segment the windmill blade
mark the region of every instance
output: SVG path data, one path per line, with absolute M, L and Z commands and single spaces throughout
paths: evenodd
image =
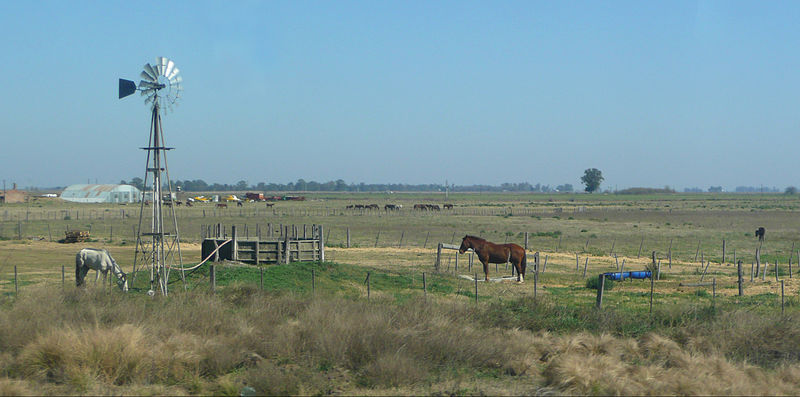
M 164 74 L 168 80 L 174 67 L 175 66 L 173 61 L 171 60 L 167 60 L 167 62 L 166 67 L 164 71 Z
M 144 65 L 144 70 L 148 75 L 152 76 L 151 81 L 156 81 L 157 79 L 158 74 L 156 69 L 148 63 Z
M 140 73 L 140 77 L 145 80 L 153 82 L 157 81 L 155 77 L 150 75 L 147 71 L 143 71 Z
M 143 87 L 147 89 L 154 89 L 158 87 L 157 83 L 143 80 L 141 81 L 140 82 L 139 87 L 141 88 Z
M 134 82 L 129 80 L 119 79 L 119 100 L 132 94 L 136 91 L 136 86 Z
M 175 66 L 167 76 L 166 76 L 168 80 L 172 81 L 179 73 L 180 72 L 178 68 L 176 67 Z
M 167 64 L 167 59 L 163 57 L 158 57 L 157 59 L 159 64 L 158 67 L 159 75 L 165 75 L 165 71 Z
M 169 80 L 171 84 L 181 84 L 183 80 L 182 81 L 182 76 L 178 76 L 171 79 Z

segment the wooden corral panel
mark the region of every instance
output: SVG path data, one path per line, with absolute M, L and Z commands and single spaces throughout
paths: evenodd
M 219 260 L 235 260 L 246 263 L 257 264 L 274 264 L 285 263 L 287 252 L 286 248 L 287 240 L 262 241 L 254 240 L 237 240 L 235 244 L 231 242 L 223 246 L 219 251 Z M 289 262 L 304 261 L 320 261 L 320 240 L 305 239 L 303 240 L 288 240 L 288 254 Z M 202 242 L 202 259 L 208 257 L 218 245 L 224 243 L 227 239 L 207 239 Z

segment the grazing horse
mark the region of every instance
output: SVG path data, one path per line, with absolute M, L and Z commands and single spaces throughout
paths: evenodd
M 76 286 L 80 286 L 84 285 L 85 277 L 90 269 L 97 271 L 95 282 L 96 283 L 102 271 L 104 283 L 105 284 L 109 271 L 113 272 L 117 279 L 117 284 L 122 291 L 128 292 L 127 276 L 111 256 L 108 251 L 104 249 L 84 248 L 79 251 L 76 256 Z
M 376 204 L 368 204 L 370 205 L 366 205 L 364 208 L 368 210 L 378 210 L 380 209 L 378 205 Z
M 759 227 L 755 232 L 755 236 L 758 237 L 759 241 L 764 241 L 765 237 L 765 228 L 763 227 Z
M 485 281 L 489 281 L 489 269 L 488 265 L 491 263 L 502 263 L 511 262 L 517 272 L 517 281 L 520 283 L 524 282 L 524 277 L 526 269 L 526 252 L 521 246 L 512 243 L 504 244 L 495 244 L 479 237 L 466 235 L 463 239 L 458 252 L 462 254 L 471 248 L 476 253 L 483 266 L 485 274 Z
M 217 203 L 215 207 L 218 208 L 226 208 L 228 207 L 226 203 Z
M 415 210 L 419 210 L 424 211 L 428 209 L 426 204 L 415 204 L 413 208 Z
M 454 206 L 452 205 L 454 204 L 444 204 L 443 207 L 446 211 L 448 209 L 452 210 Z

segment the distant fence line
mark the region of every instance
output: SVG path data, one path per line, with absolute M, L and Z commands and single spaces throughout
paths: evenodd
M 584 206 L 571 207 L 535 208 L 513 207 L 472 207 L 435 210 L 416 210 L 412 208 L 404 208 L 399 210 L 369 209 L 348 209 L 341 207 L 309 208 L 267 207 L 252 203 L 242 207 L 217 208 L 209 204 L 196 204 L 192 207 L 176 206 L 174 211 L 181 217 L 195 218 L 210 217 L 248 217 L 271 216 L 311 216 L 318 217 L 352 215 L 371 216 L 420 216 L 443 215 L 492 216 L 540 216 L 594 212 L 623 211 L 631 211 L 627 209 L 589 209 Z M 2 222 L 62 220 L 107 220 L 132 218 L 139 218 L 139 208 L 136 204 L 122 208 L 104 209 L 86 208 L 53 210 L 24 208 L 6 209 L 2 211 Z M 165 212 L 169 210 L 168 206 L 164 208 Z
M 769 244 L 771 251 L 767 253 L 767 246 L 749 247 L 737 249 L 724 239 L 713 242 L 687 237 L 679 238 L 661 236 L 657 238 L 649 238 L 643 234 L 635 246 L 621 247 L 614 237 L 581 234 L 569 235 L 558 232 L 500 232 L 477 234 L 496 243 L 516 243 L 530 248 L 548 252 L 575 252 L 614 256 L 621 254 L 639 257 L 655 250 L 669 265 L 676 257 L 685 262 L 705 263 L 709 261 L 734 264 L 738 258 L 758 264 L 770 253 L 768 260 L 774 260 L 776 256 L 784 257 L 788 256 L 789 262 L 800 263 L 800 251 L 793 242 L 790 250 L 788 242 L 780 246 Z M 434 241 L 454 244 L 459 242 L 463 232 L 456 230 L 449 232 L 438 230 L 403 230 L 396 227 L 386 230 L 371 228 L 367 230 L 352 229 L 347 226 L 331 226 L 326 228 L 326 246 L 347 248 L 354 247 L 387 247 L 406 248 L 411 247 L 434 248 Z M 51 241 L 58 241 L 64 238 L 64 233 L 73 230 L 89 230 L 92 239 L 132 240 L 136 238 L 137 217 L 124 224 L 87 224 L 83 221 L 51 226 L 51 222 L 37 224 L 32 221 L 0 222 L 0 239 L 17 239 L 40 238 Z M 247 238 L 258 235 L 270 236 L 283 230 L 284 224 L 270 222 L 240 223 L 234 222 L 239 228 L 239 234 Z M 196 225 L 180 227 L 182 240 L 199 241 L 209 236 L 209 224 L 201 224 L 198 231 Z M 37 234 L 32 237 L 28 231 L 35 226 Z M 302 230 L 304 235 L 310 231 Z M 222 235 L 227 234 L 223 228 Z

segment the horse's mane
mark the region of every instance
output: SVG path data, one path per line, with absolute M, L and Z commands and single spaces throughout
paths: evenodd
M 474 240 L 483 241 L 488 241 L 480 237 L 470 235 L 466 235 L 465 238 L 474 239 Z

